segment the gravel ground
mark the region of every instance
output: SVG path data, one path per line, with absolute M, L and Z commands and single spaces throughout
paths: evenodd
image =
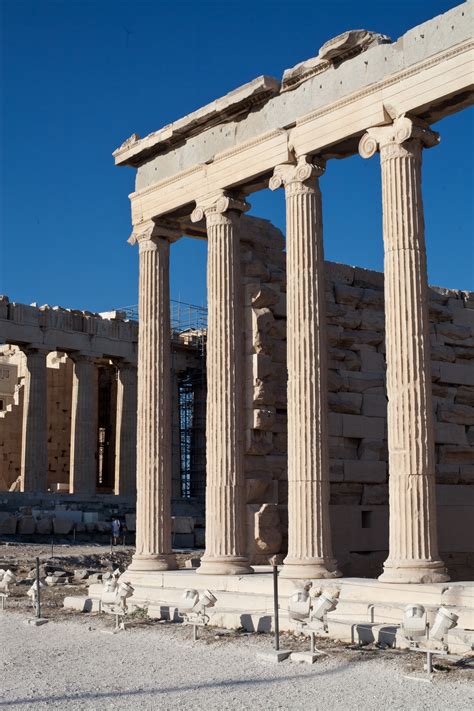
M 16 611 L 8 610 L 0 614 L 0 708 L 24 710 L 39 709 L 90 710 L 107 709 L 206 709 L 314 709 L 379 711 L 383 709 L 470 709 L 474 707 L 474 690 L 469 669 L 454 669 L 437 673 L 431 682 L 423 677 L 421 656 L 407 653 L 373 650 L 349 650 L 342 645 L 332 647 L 312 667 L 287 661 L 277 665 L 257 660 L 257 652 L 271 647 L 271 639 L 266 635 L 234 635 L 217 636 L 215 630 L 202 630 L 202 638 L 193 644 L 191 629 L 180 625 L 138 622 L 127 631 L 112 635 L 112 619 L 89 615 L 53 620 L 39 628 L 25 624 L 25 616 Z

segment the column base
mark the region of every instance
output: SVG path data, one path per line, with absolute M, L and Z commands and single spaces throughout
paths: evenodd
M 381 582 L 394 583 L 433 583 L 448 582 L 450 578 L 444 565 L 441 560 L 436 561 L 418 560 L 414 561 L 410 560 L 392 560 L 388 559 L 384 565 L 384 571 L 378 578 Z
M 342 573 L 337 568 L 337 562 L 333 559 L 310 559 L 306 560 L 286 557 L 283 562 L 283 566 L 279 574 L 281 578 L 309 580 L 310 579 L 324 579 L 341 577 Z
M 247 558 L 238 556 L 227 556 L 217 557 L 205 555 L 201 560 L 201 565 L 196 570 L 196 574 L 203 575 L 245 575 L 255 573 Z
M 139 572 L 173 570 L 177 569 L 177 562 L 174 554 L 148 555 L 139 555 L 135 554 L 130 565 L 127 570 Z

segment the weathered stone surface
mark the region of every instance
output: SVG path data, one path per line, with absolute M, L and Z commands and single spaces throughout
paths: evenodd
M 465 426 L 448 423 L 436 423 L 435 428 L 435 442 L 438 444 L 457 444 L 466 445 L 467 443 Z
M 439 447 L 439 459 L 440 463 L 450 464 L 452 463 L 467 464 L 472 465 L 474 461 L 474 447 L 465 447 L 449 445 Z
M 385 462 L 375 461 L 361 461 L 357 460 L 351 461 L 346 460 L 344 463 L 344 482 L 351 482 L 383 483 L 386 481 L 387 471 L 387 466 Z
M 358 458 L 362 460 L 381 460 L 385 461 L 388 457 L 387 446 L 386 441 L 378 439 L 372 439 L 368 438 L 361 441 L 358 447 Z
M 474 408 L 467 405 L 455 404 L 447 406 L 442 406 L 438 407 L 438 419 L 444 422 L 457 423 L 464 425 L 474 425 Z
M 36 524 L 35 520 L 32 516 L 28 516 L 24 515 L 26 516 L 21 516 L 18 520 L 17 533 L 20 535 L 30 535 L 34 533 L 36 528 Z
M 362 400 L 362 395 L 359 393 L 343 393 L 340 392 L 336 393 L 329 393 L 328 400 L 330 409 L 335 412 L 350 414 L 359 414 L 361 410 Z
M 268 554 L 277 553 L 280 549 L 282 541 L 282 536 L 280 532 L 280 518 L 278 508 L 276 504 L 264 503 L 255 514 L 255 544 L 258 551 Z
M 365 417 L 361 415 L 343 415 L 342 422 L 342 433 L 344 437 L 369 438 L 381 440 L 384 437 L 385 423 L 382 418 L 372 417 Z
M 386 418 L 387 414 L 387 399 L 386 395 L 373 394 L 365 392 L 363 395 L 362 414 L 368 417 L 375 417 Z
M 18 520 L 16 516 L 7 512 L 0 512 L 0 535 L 13 535 L 16 533 Z
M 474 387 L 462 386 L 455 391 L 455 400 L 456 404 L 474 406 Z
M 388 502 L 388 485 L 384 484 L 375 484 L 373 485 L 368 485 L 364 486 L 363 491 L 361 504 L 365 505 L 386 505 Z

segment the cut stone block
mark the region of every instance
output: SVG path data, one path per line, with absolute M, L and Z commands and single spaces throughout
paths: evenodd
M 349 482 L 383 483 L 386 481 L 387 471 L 387 466 L 385 462 L 375 461 L 355 461 L 344 461 L 344 481 Z
M 344 437 L 377 439 L 382 440 L 384 436 L 385 426 L 385 421 L 381 418 L 371 417 L 367 417 L 360 415 L 343 415 L 342 422 L 342 432 Z

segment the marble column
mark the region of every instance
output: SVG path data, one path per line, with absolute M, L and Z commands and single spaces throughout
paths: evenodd
M 170 242 L 180 237 L 180 233 L 151 221 L 136 229 L 130 240 L 131 244 L 139 242 L 139 319 L 138 376 L 137 461 L 137 516 L 136 549 L 129 571 L 156 571 L 176 568 L 176 560 L 172 553 L 171 520 L 171 346 L 169 279 Z
M 388 415 L 389 482 L 390 527 L 389 552 L 380 581 L 400 583 L 444 582 L 449 579 L 438 552 L 436 510 L 434 443 L 427 275 L 421 183 L 422 148 L 437 145 L 440 137 L 425 124 L 402 116 L 391 125 L 369 129 L 360 141 L 359 150 L 363 158 L 371 157 L 378 150 L 380 154 L 382 178 L 386 335 Z
M 136 490 L 137 412 L 137 369 L 135 365 L 126 362 L 116 361 L 117 373 L 116 422 L 115 445 L 115 473 L 114 494 L 124 496 L 136 496 Z
M 290 578 L 332 578 L 340 575 L 332 553 L 331 530 L 329 516 L 329 479 L 327 373 L 327 351 L 322 214 L 322 204 L 319 180 L 324 171 L 325 163 L 321 159 L 309 160 L 302 156 L 296 165 L 285 164 L 276 167 L 269 186 L 273 190 L 285 186 L 287 226 L 286 237 L 287 259 L 287 346 L 288 392 L 288 552 L 280 576 Z
M 48 478 L 47 419 L 47 351 L 39 348 L 22 348 L 26 358 L 26 373 L 24 387 L 21 458 L 21 471 L 20 488 L 22 492 L 47 492 Z
M 244 202 L 224 194 L 205 206 L 198 206 L 190 219 L 199 221 L 206 217 L 208 248 L 207 282 L 208 292 L 207 377 L 207 413 L 206 436 L 207 476 L 206 487 L 206 550 L 197 573 L 239 575 L 253 572 L 246 555 L 245 476 L 243 466 L 243 305 L 240 267 L 239 228 L 240 216 L 249 206 Z
M 94 358 L 74 352 L 71 356 L 73 363 L 73 373 L 71 419 L 70 479 L 69 492 L 73 494 L 96 494 L 98 455 L 98 372 Z

